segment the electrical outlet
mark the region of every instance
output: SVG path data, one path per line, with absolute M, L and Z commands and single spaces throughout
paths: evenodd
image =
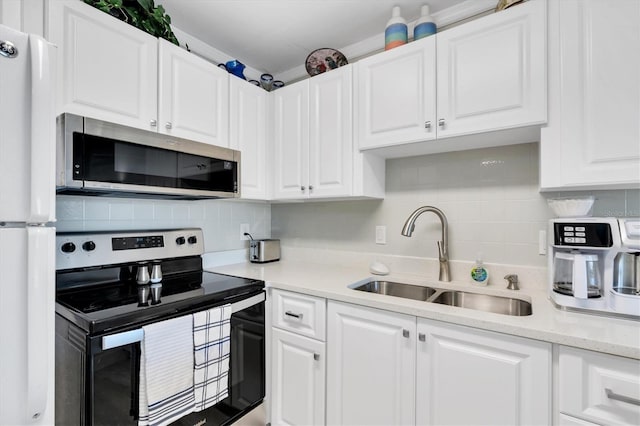
M 386 226 L 376 226 L 375 239 L 375 243 L 378 244 L 386 244 Z
M 245 233 L 249 233 L 250 231 L 250 224 L 246 223 L 241 223 L 240 226 L 240 240 L 248 240 L 250 239 L 249 236 L 244 235 Z

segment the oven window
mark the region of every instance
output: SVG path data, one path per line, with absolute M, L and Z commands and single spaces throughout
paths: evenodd
M 94 356 L 90 367 L 93 371 L 93 424 L 97 426 L 102 425 L 107 426 L 116 425 L 137 425 L 138 397 L 140 343 L 136 343 L 100 352 Z

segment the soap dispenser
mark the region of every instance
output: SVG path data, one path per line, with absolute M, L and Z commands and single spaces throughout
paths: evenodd
M 385 31 L 385 50 L 389 50 L 391 49 L 407 43 L 408 37 L 407 25 L 405 19 L 400 16 L 400 7 L 395 5 L 392 9 L 392 17 L 388 22 Z
M 482 258 L 482 253 L 478 253 L 475 265 L 471 270 L 470 275 L 473 283 L 477 285 L 486 286 L 488 283 L 489 278 L 489 274 L 487 270 L 484 266 Z
M 428 5 L 423 5 L 421 9 L 421 16 L 415 24 L 414 31 L 414 40 L 416 40 L 432 35 L 436 34 L 437 30 L 436 24 L 435 24 L 433 19 L 430 15 Z

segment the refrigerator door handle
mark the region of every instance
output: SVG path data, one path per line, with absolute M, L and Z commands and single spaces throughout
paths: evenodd
M 54 271 L 55 241 L 55 229 L 44 227 L 27 227 L 27 401 L 26 405 L 27 413 L 27 419 L 38 419 L 47 408 L 49 385 L 49 372 L 51 360 L 54 354 L 45 349 L 53 345 L 53 339 L 49 335 L 54 315 L 53 296 L 55 285 Z
M 31 164 L 30 201 L 30 207 L 28 223 L 45 223 L 54 220 L 55 191 L 52 184 L 55 180 L 55 161 L 56 155 L 54 99 L 53 94 L 53 73 L 55 69 L 52 62 L 55 58 L 55 48 L 43 39 L 35 35 L 29 35 L 29 42 L 30 59 L 32 64 L 31 69 L 32 93 L 31 102 L 31 145 L 30 160 Z

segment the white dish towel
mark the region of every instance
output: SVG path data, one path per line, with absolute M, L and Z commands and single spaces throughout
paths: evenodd
M 152 324 L 143 327 L 144 335 L 141 345 L 140 369 L 139 406 L 139 425 L 161 426 L 166 425 L 192 412 L 195 408 L 193 373 L 194 364 L 193 355 L 193 319 L 191 315 L 181 317 Z
M 230 350 L 230 330 L 231 304 L 222 306 L 193 314 L 193 339 L 195 364 L 193 374 L 194 379 L 195 411 L 201 411 L 215 404 L 228 396 L 228 377 Z

